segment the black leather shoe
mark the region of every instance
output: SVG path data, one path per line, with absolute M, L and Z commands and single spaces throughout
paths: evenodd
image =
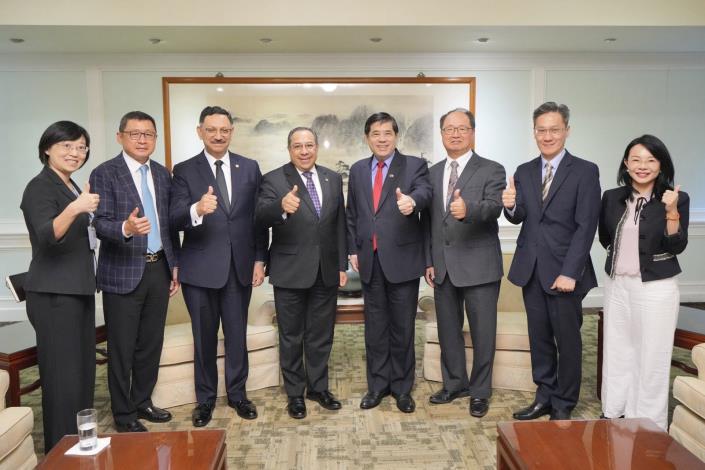
M 147 432 L 148 430 L 139 420 L 135 420 L 129 423 L 123 424 L 115 423 L 115 428 L 119 433 L 130 432 Z
M 166 422 L 170 421 L 172 417 L 171 413 L 165 410 L 152 405 L 152 406 L 146 408 L 138 409 L 137 413 L 138 419 L 144 419 L 151 422 L 158 423 Z
M 469 409 L 471 416 L 476 417 L 482 417 L 486 415 L 489 409 L 489 400 L 485 398 L 471 398 L 470 403 Z
M 401 394 L 393 396 L 396 400 L 397 408 L 401 411 L 405 413 L 413 413 L 415 410 L 415 403 L 413 399 L 410 394 Z
M 247 399 L 236 401 L 232 401 L 228 400 L 228 405 L 236 410 L 237 413 L 241 418 L 251 420 L 257 418 L 258 414 L 254 403 Z
M 305 402 L 303 397 L 289 397 L 288 401 L 287 410 L 290 417 L 296 419 L 301 419 L 305 418 L 307 413 L 306 408 Z
M 532 420 L 542 416 L 550 414 L 552 409 L 550 404 L 545 403 L 541 403 L 534 401 L 531 405 L 514 413 L 513 414 L 514 419 L 521 420 Z
M 317 401 L 323 408 L 330 410 L 339 410 L 342 406 L 341 402 L 337 400 L 333 394 L 330 391 L 326 390 L 322 392 L 307 392 L 306 398 L 313 401 Z
M 622 415 L 617 418 L 609 418 L 604 415 L 604 413 L 601 413 L 599 417 L 599 419 L 622 419 L 626 416 L 624 415 Z
M 389 391 L 381 392 L 374 392 L 368 391 L 362 399 L 360 403 L 360 408 L 365 409 L 371 409 L 377 407 L 381 403 L 382 399 L 390 394 Z
M 201 403 L 196 406 L 192 413 L 192 422 L 195 427 L 202 427 L 207 425 L 210 421 L 212 417 L 212 413 L 215 406 L 210 404 L 205 403 Z
M 470 396 L 469 390 L 465 389 L 451 392 L 444 388 L 433 394 L 429 398 L 429 402 L 432 404 L 446 404 L 451 402 L 458 398 L 461 398 Z
M 571 413 L 569 410 L 553 409 L 552 409 L 550 413 L 550 420 L 570 420 L 571 418 Z

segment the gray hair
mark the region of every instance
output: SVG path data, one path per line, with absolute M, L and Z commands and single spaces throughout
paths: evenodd
M 470 123 L 470 127 L 475 130 L 475 118 L 472 112 L 465 108 L 460 107 L 451 110 L 441 116 L 440 121 L 440 127 L 442 130 L 445 119 L 451 114 L 457 112 L 465 114 L 468 118 Z
M 291 143 L 293 135 L 297 132 L 303 131 L 307 131 L 311 133 L 314 137 L 315 144 L 318 145 L 318 138 L 317 134 L 312 128 L 303 126 L 299 126 L 294 128 L 288 133 L 287 140 L 287 148 L 291 147 Z

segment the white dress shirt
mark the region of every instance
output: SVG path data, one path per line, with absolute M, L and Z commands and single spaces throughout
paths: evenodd
M 458 164 L 457 173 L 459 179 L 464 169 L 467 165 L 471 158 L 473 154 L 472 150 L 455 159 L 449 157 L 446 159 L 446 163 L 444 167 L 443 182 L 443 201 L 448 201 L 448 193 L 447 195 L 449 181 L 451 172 L 451 162 L 455 160 Z
M 144 207 L 144 199 L 142 196 L 142 175 L 140 169 L 143 164 L 129 156 L 123 151 L 122 155 L 131 175 L 135 186 Z M 149 169 L 147 175 L 147 184 L 152 196 L 154 210 L 158 220 L 155 221 L 157 233 L 160 233 L 159 220 L 159 214 L 156 203 L 157 199 L 151 168 L 151 160 L 148 159 L 145 163 Z M 126 238 L 132 237 L 132 235 L 127 235 L 125 231 L 125 222 L 123 222 L 122 229 L 123 236 Z M 144 217 L 144 213 L 140 216 Z
M 312 179 L 322 210 L 323 206 L 323 200 L 322 191 L 318 174 L 315 165 L 309 170 L 312 174 Z M 303 173 L 306 172 L 295 167 L 301 178 L 304 184 L 304 188 L 299 188 L 298 192 L 299 198 L 302 191 L 308 192 L 306 185 L 307 179 Z M 286 220 L 288 216 L 287 212 L 282 212 L 282 219 Z
M 228 194 L 228 200 L 232 202 L 232 182 L 230 164 L 230 156 L 228 151 L 220 160 L 223 162 L 222 168 L 225 178 Z M 203 221 L 203 215 L 199 216 L 196 210 L 197 203 L 194 203 L 190 209 L 191 221 L 193 227 L 200 225 Z M 207 159 L 214 178 L 216 177 L 216 164 L 217 159 L 204 150 L 204 153 Z M 216 189 L 214 186 L 214 193 Z

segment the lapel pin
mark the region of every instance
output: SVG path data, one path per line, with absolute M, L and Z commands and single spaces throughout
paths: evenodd
M 326 177 L 325 180 L 327 182 L 330 180 Z
M 239 164 L 235 164 L 235 168 L 239 168 Z
M 389 174 L 390 179 L 391 178 L 394 178 L 394 174 Z

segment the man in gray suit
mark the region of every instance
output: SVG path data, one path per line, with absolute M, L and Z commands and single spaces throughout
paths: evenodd
M 332 170 L 316 165 L 318 142 L 316 133 L 310 128 L 298 127 L 291 130 L 288 136 L 288 149 L 291 162 L 263 176 L 256 212 L 259 225 L 272 228 L 268 273 L 273 286 L 279 333 L 280 360 L 288 402 L 288 413 L 292 418 L 301 419 L 307 415 L 303 395 L 330 410 L 338 410 L 342 405 L 328 389 L 328 361 L 332 345 L 336 310 L 337 287 L 345 285 L 347 262 L 346 225 L 341 176 Z
M 448 403 L 459 397 L 471 396 L 469 413 L 476 418 L 487 414 L 491 393 L 492 366 L 494 358 L 498 299 L 500 283 L 503 272 L 497 220 L 502 210 L 501 196 L 505 185 L 505 169 L 499 164 L 481 157 L 473 152 L 475 120 L 473 114 L 466 109 L 458 108 L 443 115 L 440 120 L 442 140 L 449 157 L 430 168 L 430 178 L 433 191 L 432 203 L 423 214 L 426 227 L 426 282 L 434 288 L 443 381 L 443 388 L 428 399 L 433 404 Z M 467 375 L 463 334 L 464 310 L 467 312 L 473 347 L 473 363 L 470 381 Z

